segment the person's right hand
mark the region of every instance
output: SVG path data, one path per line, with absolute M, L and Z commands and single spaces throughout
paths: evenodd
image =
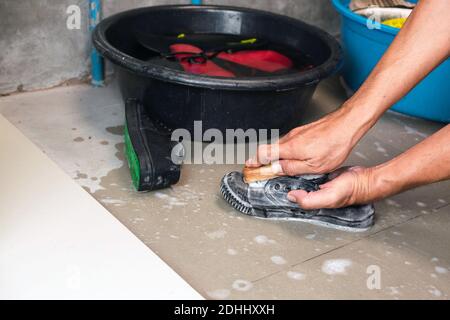
M 330 181 L 320 186 L 319 190 L 309 193 L 304 190 L 297 190 L 291 191 L 288 195 L 289 200 L 296 203 L 302 208 L 308 210 L 327 208 L 341 208 L 357 204 L 360 205 L 369 203 L 383 196 L 381 188 L 376 188 L 373 177 L 374 168 L 350 167 L 346 168 L 341 168 L 330 174 Z
M 259 167 L 279 160 L 280 166 L 272 166 L 276 170 L 275 174 L 282 175 L 319 174 L 328 173 L 333 171 L 340 167 L 356 144 L 370 127 L 362 123 L 361 119 L 357 119 L 353 113 L 350 107 L 343 106 L 343 107 L 321 119 L 315 122 L 294 129 L 282 138 L 277 143 L 270 145 L 261 145 L 258 149 L 256 157 L 245 162 L 247 167 Z

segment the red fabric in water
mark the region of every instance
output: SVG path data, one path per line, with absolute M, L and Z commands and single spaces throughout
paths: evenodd
M 222 68 L 210 60 L 208 60 L 204 63 L 200 64 L 191 63 L 185 60 L 181 60 L 182 59 L 192 56 L 191 54 L 185 54 L 181 53 L 175 55 L 180 61 L 180 63 L 185 71 L 194 74 L 199 74 L 212 76 L 223 77 L 235 77 L 235 74 Z M 171 51 L 172 53 L 183 52 L 187 52 L 195 54 L 203 52 L 200 48 L 187 44 L 175 44 L 170 46 Z
M 294 65 L 291 59 L 282 54 L 272 50 L 246 50 L 230 53 L 222 52 L 218 54 L 217 58 L 262 71 L 271 73 L 292 68 Z M 176 58 L 180 59 L 180 63 L 185 71 L 195 74 L 201 74 L 222 77 L 235 77 L 235 74 L 219 66 L 210 60 L 200 64 L 191 63 L 188 61 L 183 59 L 191 56 L 191 54 L 183 53 L 181 52 L 188 52 L 194 54 L 202 53 L 202 50 L 195 46 L 187 44 L 175 44 L 170 46 L 171 52 L 174 53 L 180 52 L 180 54 L 176 54 Z
M 233 53 L 229 53 L 221 52 L 217 57 L 221 59 L 252 68 L 262 71 L 269 72 L 275 72 L 286 69 L 290 69 L 294 66 L 292 60 L 285 56 L 275 51 L 271 50 L 247 50 Z

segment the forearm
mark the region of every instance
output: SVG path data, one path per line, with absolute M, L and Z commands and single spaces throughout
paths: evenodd
M 372 201 L 380 199 L 423 185 L 448 179 L 450 179 L 450 125 L 447 126 L 401 155 L 386 163 L 370 169 L 369 168 L 367 178 L 369 179 L 368 190 L 366 190 L 367 200 Z
M 364 133 L 375 123 L 384 112 L 404 96 L 436 67 L 450 56 L 450 19 L 447 18 L 450 11 L 450 0 L 421 0 L 392 44 L 363 85 L 344 106 L 348 111 L 354 115 L 355 123 Z

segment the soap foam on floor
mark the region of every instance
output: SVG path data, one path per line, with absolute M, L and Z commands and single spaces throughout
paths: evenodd
M 251 288 L 252 290 L 253 285 L 252 283 L 246 280 L 237 280 L 233 282 L 232 288 L 238 291 L 249 291 Z
M 330 275 L 346 274 L 347 273 L 347 269 L 352 265 L 351 261 L 347 259 L 333 259 L 331 260 L 327 260 L 323 263 L 322 267 L 322 271 L 327 274 Z
M 287 263 L 287 262 L 283 257 L 279 256 L 273 256 L 272 255 L 271 260 L 274 264 L 281 265 L 283 265 Z
M 220 289 L 216 290 L 207 292 L 207 294 L 210 298 L 220 300 L 227 298 L 230 294 L 230 290 L 226 289 Z
M 287 275 L 290 279 L 297 280 L 297 281 L 304 280 L 306 277 L 303 273 L 291 271 L 289 271 L 288 270 Z

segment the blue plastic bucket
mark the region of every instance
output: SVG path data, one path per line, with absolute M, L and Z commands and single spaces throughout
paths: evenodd
M 369 29 L 367 26 L 367 18 L 354 13 L 348 7 L 350 0 L 332 0 L 333 4 L 342 17 L 341 38 L 344 49 L 344 66 L 342 72 L 343 77 L 346 83 L 352 90 L 356 91 L 363 83 L 389 46 L 399 31 L 399 29 L 384 25 L 379 29 Z M 391 108 L 394 110 L 406 114 L 432 120 L 450 123 L 450 59 L 448 59 L 432 72 L 407 95 Z

